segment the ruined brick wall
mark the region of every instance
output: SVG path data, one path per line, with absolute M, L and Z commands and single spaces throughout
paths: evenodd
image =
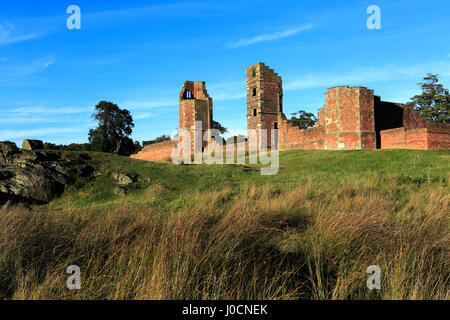
M 325 101 L 325 149 L 334 150 L 376 149 L 376 144 L 374 110 L 374 98 L 373 91 L 363 87 L 337 87 L 327 90 Z
M 427 122 L 413 107 L 396 103 L 381 101 L 380 97 L 375 96 L 373 91 L 363 87 L 354 87 L 342 86 L 329 89 L 325 96 L 325 106 L 318 111 L 318 122 L 313 128 L 302 130 L 292 124 L 283 113 L 283 93 L 281 77 L 261 62 L 247 68 L 247 129 L 266 129 L 268 133 L 268 146 L 271 147 L 271 129 L 278 129 L 277 143 L 280 150 L 305 149 L 353 150 L 383 148 L 410 149 L 450 149 L 450 124 L 439 124 Z M 206 90 L 205 82 L 185 81 L 179 97 L 179 128 L 189 130 L 193 140 L 195 136 L 195 121 L 202 121 L 201 131 L 202 135 L 212 126 L 213 103 Z M 170 141 L 147 146 L 139 153 L 130 157 L 138 159 L 160 161 L 171 157 L 172 150 L 178 141 Z M 207 147 L 211 140 L 203 141 L 200 147 Z
M 318 120 L 316 126 L 317 127 L 321 127 L 319 126 L 324 127 L 325 125 L 325 108 L 321 108 L 320 110 L 319 108 L 318 114 L 318 118 L 317 118 Z
M 207 92 L 205 82 L 201 81 L 186 81 L 179 95 L 179 129 L 194 129 L 194 121 L 202 121 L 204 131 L 211 128 L 213 107 L 212 99 Z
M 262 63 L 259 63 L 247 68 L 247 129 L 268 129 L 267 138 L 268 147 L 271 145 L 271 129 L 278 128 L 279 126 L 279 116 L 282 112 L 282 103 L 283 99 L 282 82 L 281 77 L 271 69 Z
M 393 129 L 380 131 L 381 149 L 415 149 L 428 150 L 439 149 L 446 150 L 450 149 L 450 124 L 434 123 L 428 121 L 422 117 L 420 112 L 415 110 L 413 106 L 392 103 L 382 102 L 389 105 L 391 109 L 394 108 L 401 108 L 402 112 L 401 127 Z M 392 115 L 390 118 L 392 122 Z
M 398 104 L 403 110 L 403 127 L 407 130 L 423 128 L 427 128 L 427 123 L 428 121 L 422 117 L 420 112 L 416 110 L 415 110 L 413 106 L 410 106 Z
M 195 121 L 201 121 L 203 126 L 199 129 L 203 135 L 212 125 L 212 118 L 213 106 L 212 99 L 207 92 L 205 82 L 201 81 L 186 81 L 183 86 L 179 96 L 179 129 L 184 129 L 190 132 L 191 135 L 192 147 L 191 153 L 195 151 L 195 136 L 196 130 L 195 125 Z M 177 145 L 178 141 L 167 141 L 146 146 L 142 151 L 137 154 L 131 156 L 131 158 L 153 161 L 163 161 L 171 158 L 173 148 Z M 200 148 L 207 146 L 208 142 L 202 140 Z
M 297 126 L 293 126 L 289 121 L 283 120 L 282 124 L 279 130 L 279 150 L 304 149 L 324 149 L 324 145 L 325 127 L 318 127 L 306 129 L 301 129 Z
M 212 99 L 207 92 L 205 82 L 201 81 L 186 81 L 184 84 L 179 96 L 179 129 L 184 129 L 189 131 L 193 142 L 192 145 L 192 151 L 194 151 L 195 146 L 194 142 L 195 130 L 195 121 L 202 121 L 202 137 L 208 129 L 211 129 L 212 123 L 213 106 Z M 202 141 L 202 147 L 206 147 L 208 143 L 207 141 Z
M 429 150 L 446 150 L 450 149 L 450 129 L 434 129 L 422 128 L 406 130 L 404 127 L 381 131 L 381 145 L 382 149 L 406 149 Z
M 450 150 L 450 126 L 448 126 L 444 129 L 431 128 L 427 128 L 428 149 L 431 150 Z
M 152 161 L 167 161 L 171 159 L 172 152 L 173 148 L 177 145 L 178 141 L 174 140 L 169 140 L 171 141 L 166 141 L 145 146 L 142 151 L 136 154 L 129 156 L 134 159 Z

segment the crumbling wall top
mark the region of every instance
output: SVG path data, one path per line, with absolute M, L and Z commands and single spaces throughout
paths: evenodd
M 208 94 L 206 89 L 206 85 L 204 81 L 185 81 L 182 89 L 179 96 L 180 100 L 194 99 L 201 100 L 209 100 L 210 98 Z

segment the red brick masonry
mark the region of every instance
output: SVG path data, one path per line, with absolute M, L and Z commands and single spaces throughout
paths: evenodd
M 450 129 L 444 130 L 423 128 L 417 129 L 406 130 L 402 127 L 399 128 L 381 131 L 381 141 L 382 149 L 412 149 L 431 150 L 435 149 L 448 150 L 450 149 Z
M 171 159 L 172 153 L 173 148 L 177 145 L 178 141 L 173 140 L 167 141 L 153 144 L 145 146 L 142 151 L 137 154 L 129 156 L 134 159 L 144 160 L 151 161 L 166 161 Z
M 268 141 L 270 146 L 270 129 L 278 129 L 278 145 L 280 150 L 304 149 L 351 150 L 374 149 L 413 149 L 430 150 L 435 149 L 450 150 L 450 124 L 439 124 L 428 122 L 413 107 L 402 104 L 382 101 L 373 91 L 363 87 L 353 87 L 343 86 L 330 88 L 325 95 L 325 104 L 318 114 L 318 124 L 313 128 L 302 130 L 292 124 L 283 113 L 283 93 L 281 77 L 261 62 L 247 68 L 247 129 L 266 129 L 269 133 Z M 193 134 L 195 130 L 194 121 L 203 121 L 202 132 L 211 128 L 213 111 L 212 100 L 209 96 L 204 82 L 186 81 L 180 94 L 179 115 L 179 128 L 188 130 Z M 169 141 L 146 146 L 140 153 L 130 156 L 136 159 L 158 161 L 171 159 L 172 150 L 178 141 Z M 202 147 L 208 146 L 208 142 L 203 142 Z

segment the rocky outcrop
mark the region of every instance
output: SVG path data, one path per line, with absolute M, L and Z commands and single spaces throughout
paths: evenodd
M 125 188 L 121 187 L 116 187 L 113 192 L 116 195 L 125 195 L 127 194 L 127 190 Z
M 115 180 L 117 184 L 122 185 L 127 185 L 132 184 L 137 181 L 137 176 L 132 174 L 115 171 L 112 174 L 112 176 Z
M 96 174 L 95 170 L 89 163 L 90 157 L 86 154 L 66 154 L 58 152 L 48 151 L 34 151 L 19 149 L 13 142 L 0 142 L 0 206 L 6 203 L 10 200 L 15 203 L 19 202 L 28 204 L 33 203 L 47 203 L 57 196 L 61 195 L 66 187 L 80 177 L 88 178 L 92 177 Z
M 41 140 L 37 140 L 25 139 L 22 144 L 22 149 L 25 150 L 33 151 L 34 150 L 43 150 L 44 148 L 43 142 Z

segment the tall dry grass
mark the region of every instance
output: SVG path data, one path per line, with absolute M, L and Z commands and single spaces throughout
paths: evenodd
M 333 191 L 306 186 L 286 193 L 269 186 L 243 185 L 240 190 L 225 190 L 193 194 L 183 209 L 162 212 L 145 205 L 126 201 L 119 207 L 109 212 L 80 210 L 37 212 L 16 208 L 0 214 L 0 297 L 18 299 L 449 299 L 449 195 L 447 189 L 438 186 L 412 191 L 401 207 L 387 195 L 351 183 Z M 80 266 L 82 275 L 81 290 L 69 291 L 66 287 L 66 267 L 74 264 Z M 366 286 L 368 265 L 378 265 L 382 271 L 382 290 L 369 291 Z

